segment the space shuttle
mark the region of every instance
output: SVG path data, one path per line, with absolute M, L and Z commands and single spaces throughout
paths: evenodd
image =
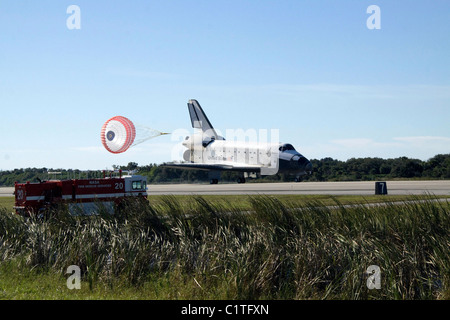
M 192 99 L 188 101 L 188 106 L 192 127 L 198 131 L 193 134 L 186 137 L 182 144 L 186 149 L 183 155 L 184 163 L 167 163 L 163 165 L 167 167 L 181 169 L 188 169 L 205 170 L 209 171 L 210 184 L 217 184 L 220 178 L 220 173 L 224 171 L 234 171 L 242 173 L 236 182 L 245 184 L 246 178 L 256 178 L 257 176 L 272 175 L 279 173 L 286 173 L 295 176 L 295 182 L 301 181 L 301 176 L 312 172 L 312 165 L 310 161 L 301 154 L 289 143 L 277 143 L 242 141 L 228 141 L 223 137 L 218 134 L 207 117 L 197 100 Z

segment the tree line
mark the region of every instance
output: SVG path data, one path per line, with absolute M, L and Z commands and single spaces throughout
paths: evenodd
M 337 160 L 329 157 L 318 160 L 312 158 L 313 171 L 311 175 L 303 176 L 303 181 L 365 181 L 397 179 L 450 179 L 450 154 L 439 154 L 425 161 L 404 157 L 390 159 L 374 158 L 352 158 L 345 161 Z M 103 176 L 103 172 L 99 170 L 87 171 L 72 169 L 28 168 L 0 171 L 0 186 L 13 186 L 15 181 L 20 182 L 34 182 L 51 179 L 72 179 L 99 178 Z M 113 165 L 114 170 L 133 170 L 147 177 L 149 183 L 197 183 L 209 181 L 208 172 L 201 170 L 187 170 L 168 168 L 160 164 L 139 165 L 133 161 L 124 166 Z M 255 181 L 267 182 L 286 181 L 292 181 L 294 177 L 284 174 L 278 174 L 271 176 L 265 176 Z M 221 181 L 236 181 L 240 174 L 235 172 L 222 172 Z

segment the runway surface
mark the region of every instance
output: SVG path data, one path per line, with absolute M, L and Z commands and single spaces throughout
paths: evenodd
M 256 194 L 299 194 L 342 195 L 371 195 L 375 194 L 375 181 L 369 182 L 311 182 L 289 183 L 257 183 L 235 184 L 220 184 L 214 185 L 204 184 L 154 185 L 149 185 L 148 190 L 148 194 L 171 194 L 176 195 L 185 194 L 211 194 L 215 195 Z M 388 194 L 397 195 L 419 195 L 428 192 L 437 195 L 450 195 L 450 181 L 387 181 Z
M 289 183 L 254 183 L 236 184 L 220 184 L 215 185 L 205 184 L 148 184 L 148 195 L 189 195 L 193 194 L 204 195 L 231 195 L 246 194 L 250 195 L 259 194 L 287 194 L 350 195 L 371 195 L 375 194 L 375 181 L 367 182 L 311 182 Z M 450 180 L 442 181 L 387 181 L 388 194 L 393 195 L 420 195 L 426 193 L 430 193 L 436 195 L 450 195 Z M 0 188 L 0 196 L 11 196 L 15 188 Z
M 13 196 L 14 188 L 5 187 L 1 187 L 0 190 L 0 197 L 11 197 Z

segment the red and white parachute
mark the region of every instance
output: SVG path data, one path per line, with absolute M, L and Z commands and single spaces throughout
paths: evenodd
M 129 149 L 132 145 L 136 136 L 136 130 L 134 125 L 128 118 L 121 116 L 115 116 L 104 123 L 101 132 L 101 140 L 103 145 L 109 152 L 117 154 L 124 152 Z
M 128 150 L 132 146 L 136 145 L 158 136 L 168 134 L 143 126 L 135 126 L 132 121 L 125 117 L 121 116 L 115 116 L 104 123 L 101 132 L 101 140 L 104 147 L 110 152 L 116 154 L 122 153 Z

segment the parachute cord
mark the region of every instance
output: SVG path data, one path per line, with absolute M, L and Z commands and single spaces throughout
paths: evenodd
M 162 132 L 145 126 L 140 125 L 136 125 L 136 138 L 140 138 L 136 140 L 135 140 L 132 146 L 135 146 L 142 143 L 154 138 L 164 135 L 171 134 L 169 133 Z

